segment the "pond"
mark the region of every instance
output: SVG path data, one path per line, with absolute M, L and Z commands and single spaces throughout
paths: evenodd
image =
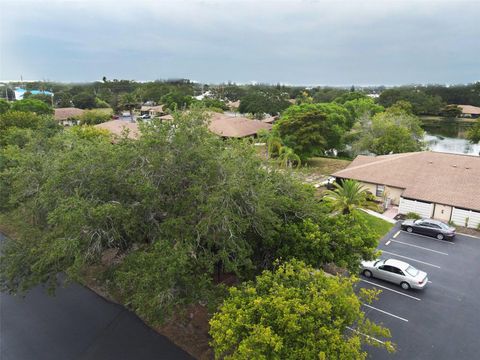
M 427 144 L 430 150 L 438 152 L 456 153 L 461 154 L 480 155 L 480 144 L 473 144 L 466 140 L 466 132 L 473 123 L 468 123 L 445 119 L 441 121 L 423 121 L 422 127 L 425 131 L 425 135 L 424 140 Z

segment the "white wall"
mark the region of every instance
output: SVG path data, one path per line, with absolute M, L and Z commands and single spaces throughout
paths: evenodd
M 468 219 L 468 227 L 471 228 L 476 228 L 479 226 L 480 222 L 480 212 L 476 212 L 476 211 L 453 208 L 451 220 L 453 222 L 457 225 L 461 226 L 465 226 L 466 222 L 467 217 Z
M 422 217 L 427 218 L 431 218 L 433 211 L 433 204 L 419 201 L 400 198 L 399 213 L 404 214 L 411 212 L 417 213 Z

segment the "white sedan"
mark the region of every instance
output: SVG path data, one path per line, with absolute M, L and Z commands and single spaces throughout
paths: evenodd
M 381 260 L 370 261 L 362 261 L 362 274 L 369 278 L 373 277 L 398 284 L 405 290 L 412 288 L 417 289 L 423 289 L 426 285 L 428 281 L 427 273 L 417 269 L 405 262 L 394 259 L 389 259 Z

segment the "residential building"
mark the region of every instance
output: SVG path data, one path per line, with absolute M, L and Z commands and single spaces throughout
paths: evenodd
M 77 125 L 81 116 L 84 112 L 85 110 L 77 108 L 71 107 L 67 107 L 69 108 L 58 108 L 54 109 L 54 118 L 61 124 L 65 126 L 70 126 Z
M 462 112 L 461 117 L 470 118 L 479 118 L 480 116 L 480 107 L 478 107 L 470 105 L 458 105 Z
M 413 211 L 423 217 L 436 219 L 474 228 L 478 227 L 480 223 L 480 156 L 475 156 L 425 151 L 381 156 L 359 156 L 345 169 L 332 174 L 337 180 L 352 179 L 359 181 L 378 199 L 399 206 L 399 213 L 405 214 Z

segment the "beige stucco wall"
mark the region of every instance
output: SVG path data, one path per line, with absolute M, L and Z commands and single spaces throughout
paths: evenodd
M 376 194 L 376 184 L 368 183 L 364 182 L 360 182 L 366 190 L 370 192 L 374 195 Z
M 435 208 L 433 218 L 446 222 L 450 220 L 451 213 L 452 211 L 452 207 L 447 205 L 435 204 Z
M 392 199 L 392 204 L 397 205 L 399 205 L 400 199 L 401 196 L 404 190 L 404 189 L 394 187 L 386 186 L 385 184 L 384 194 L 386 194 L 388 198 Z M 370 183 L 364 182 L 360 182 L 364 187 L 366 190 L 370 192 L 374 195 L 376 194 L 377 184 Z M 377 197 L 378 200 L 383 200 L 383 198 Z
M 404 190 L 404 189 L 393 187 L 386 186 L 385 189 L 386 194 L 387 192 L 387 197 L 391 199 L 392 199 L 392 203 L 395 205 L 399 205 L 400 199 L 401 196 Z

